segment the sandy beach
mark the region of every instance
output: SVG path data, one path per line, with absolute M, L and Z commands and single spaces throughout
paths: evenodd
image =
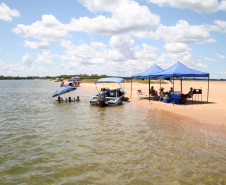
M 132 82 L 132 95 L 131 92 L 131 83 L 125 83 L 124 89 L 127 91 L 126 97 L 129 97 L 129 102 L 150 109 L 154 111 L 161 111 L 165 113 L 165 114 L 169 114 L 175 117 L 180 117 L 185 119 L 189 119 L 203 126 L 209 126 L 210 129 L 212 125 L 215 128 L 222 129 L 226 131 L 225 127 L 226 125 L 226 97 L 224 94 L 219 92 L 226 92 L 226 81 L 210 81 L 209 96 L 207 104 L 207 97 L 208 81 L 194 81 L 183 81 L 182 86 L 183 87 L 182 92 L 186 94 L 192 86 L 195 89 L 202 89 L 202 95 L 194 95 L 193 100 L 197 100 L 192 104 L 191 99 L 185 104 L 177 104 L 165 103 L 157 101 L 149 100 L 145 98 L 143 99 L 139 99 L 137 94 L 137 90 L 140 89 L 145 93 L 144 97 L 148 97 L 148 91 L 149 85 L 141 83 Z M 97 92 L 96 88 L 94 83 L 81 83 L 81 88 L 91 91 Z M 175 80 L 174 88 L 176 92 L 181 90 L 181 84 L 180 80 Z M 165 87 L 164 91 L 169 91 L 173 84 L 169 83 L 167 84 L 162 84 L 162 87 Z M 155 90 L 159 91 L 160 84 L 151 84 Z M 116 84 L 111 84 L 109 83 L 104 85 L 110 87 L 108 88 L 116 87 Z M 198 99 L 200 102 L 202 98 L 202 102 L 197 103 Z

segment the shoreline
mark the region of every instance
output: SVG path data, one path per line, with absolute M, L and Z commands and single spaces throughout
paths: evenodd
M 202 95 L 202 103 L 196 104 L 185 104 L 181 105 L 169 103 L 165 103 L 157 101 L 149 100 L 144 98 L 144 99 L 139 100 L 136 93 L 138 89 L 142 89 L 142 92 L 147 92 L 149 87 L 148 84 L 136 83 L 132 83 L 132 97 L 131 94 L 131 83 L 126 83 L 124 88 L 127 92 L 125 97 L 129 97 L 129 102 L 148 109 L 162 112 L 171 116 L 182 119 L 190 120 L 190 122 L 196 122 L 199 126 L 204 127 L 209 130 L 221 130 L 221 132 L 226 134 L 226 98 L 222 94 L 218 96 L 219 92 L 226 92 L 226 82 L 222 81 L 223 82 L 211 82 L 210 89 L 209 103 L 204 102 L 207 98 L 203 96 L 207 93 L 207 82 L 199 81 L 185 81 L 183 84 L 183 89 L 189 90 L 190 87 L 202 87 L 203 94 Z M 81 83 L 79 88 L 84 88 L 85 90 L 92 91 L 96 94 L 96 88 L 94 83 Z M 175 91 L 180 90 L 180 82 L 175 83 Z M 167 91 L 172 85 L 170 84 L 164 84 L 162 85 Z M 157 90 L 160 86 L 160 84 L 150 84 Z M 110 88 L 115 88 L 115 84 L 108 84 L 106 85 Z M 144 97 L 148 97 L 146 93 Z

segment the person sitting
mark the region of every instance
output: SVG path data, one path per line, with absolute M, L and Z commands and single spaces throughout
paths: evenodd
M 165 98 L 165 92 L 163 90 L 165 89 L 162 87 L 159 89 L 160 91 L 159 93 L 160 95 L 161 100 L 164 96 Z
M 171 98 L 171 94 L 173 94 L 174 90 L 173 92 L 173 87 L 171 87 L 169 92 L 164 92 L 164 97 L 169 98 Z
M 80 99 L 78 95 L 76 101 L 80 101 Z
M 157 91 L 155 91 L 153 86 L 151 86 L 150 93 L 151 96 L 157 97 Z
M 72 102 L 72 100 L 70 96 L 68 99 L 69 102 Z
M 188 93 L 184 95 L 186 101 L 188 99 L 186 98 L 191 98 L 193 95 L 193 88 L 191 87 L 189 92 Z
M 63 101 L 63 97 L 62 99 L 59 95 L 57 101 L 59 102 Z

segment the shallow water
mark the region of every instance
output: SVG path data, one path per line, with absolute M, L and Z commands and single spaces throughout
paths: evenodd
M 0 184 L 115 184 L 226 184 L 226 149 L 224 136 L 214 132 L 209 132 L 193 126 L 187 121 L 169 116 L 155 111 L 142 108 L 130 103 L 126 103 L 121 106 L 104 108 L 90 106 L 88 101 L 92 93 L 79 88 L 75 91 L 63 95 L 63 98 L 80 96 L 81 101 L 74 103 L 58 103 L 52 95 L 60 84 L 48 81 L 19 80 L 17 81 L 0 81 L 0 101 L 1 105 L 0 112 Z

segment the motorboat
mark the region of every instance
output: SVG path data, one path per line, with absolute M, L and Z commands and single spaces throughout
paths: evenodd
M 89 101 L 91 106 L 98 106 L 102 107 L 107 106 L 117 106 L 123 103 L 121 102 L 123 101 L 128 101 L 128 98 L 127 98 L 123 96 L 127 93 L 126 92 L 123 87 L 122 89 L 122 84 L 121 84 L 124 79 L 120 78 L 100 78 L 95 84 L 98 91 L 98 93 L 92 96 L 91 96 Z M 99 83 L 109 83 L 113 82 L 120 84 L 120 88 L 110 89 L 107 87 L 102 87 L 99 92 L 97 85 Z

